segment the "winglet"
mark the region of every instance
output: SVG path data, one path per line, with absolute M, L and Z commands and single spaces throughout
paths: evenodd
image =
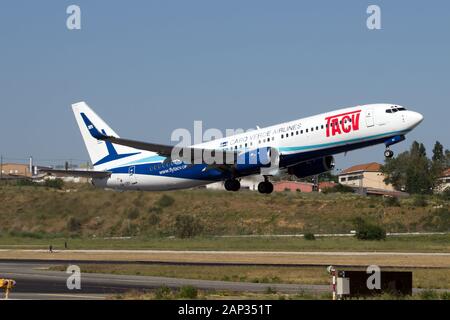
M 104 134 L 101 133 L 93 124 L 85 114 L 84 112 L 80 113 L 80 114 L 88 130 L 92 137 L 99 140 L 106 140 L 108 137 Z

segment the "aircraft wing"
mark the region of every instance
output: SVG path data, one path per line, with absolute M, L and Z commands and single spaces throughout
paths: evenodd
M 230 161 L 235 164 L 239 151 L 226 151 L 210 149 L 203 149 L 188 147 L 174 146 L 151 143 L 127 139 L 106 135 L 100 132 L 84 113 L 80 113 L 91 135 L 98 140 L 107 141 L 116 144 L 130 147 L 142 150 L 145 150 L 157 153 L 162 156 L 171 157 L 174 151 L 177 156 L 184 157 L 186 153 L 190 155 L 191 163 L 203 163 L 203 155 L 205 151 L 212 156 L 219 152 L 222 152 L 223 159 L 223 163 L 230 163 Z
M 126 146 L 131 147 L 142 150 L 145 150 L 158 153 L 159 155 L 164 156 L 170 157 L 171 154 L 174 147 L 172 146 L 153 143 L 143 142 L 134 140 L 119 138 L 112 136 L 105 136 L 98 139 L 108 141 L 112 143 Z
M 63 177 L 70 176 L 74 177 L 95 178 L 103 178 L 111 176 L 111 172 L 105 171 L 95 171 L 73 170 L 62 170 L 46 168 L 42 168 L 44 169 L 39 169 L 39 172 L 42 172 L 59 177 Z
M 131 147 L 142 150 L 145 150 L 157 153 L 162 156 L 169 157 L 173 154 L 180 157 L 186 157 L 190 159 L 192 163 L 202 163 L 203 159 L 204 153 L 213 156 L 219 156 L 220 152 L 223 159 L 222 163 L 235 163 L 238 155 L 241 151 L 227 151 L 211 149 L 206 149 L 187 147 L 165 145 L 145 142 L 108 136 L 103 135 L 99 140 L 108 141 L 115 144 Z

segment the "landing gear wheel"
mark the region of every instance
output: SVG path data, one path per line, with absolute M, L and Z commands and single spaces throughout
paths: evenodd
M 241 186 L 239 181 L 236 179 L 230 179 L 226 180 L 224 185 L 226 190 L 229 191 L 237 191 L 239 190 Z
M 386 149 L 384 153 L 384 156 L 387 158 L 392 158 L 394 156 L 394 152 L 392 150 Z
M 263 194 L 268 194 L 272 193 L 274 188 L 272 183 L 268 181 L 263 181 L 265 182 L 260 182 L 258 185 L 258 191 Z

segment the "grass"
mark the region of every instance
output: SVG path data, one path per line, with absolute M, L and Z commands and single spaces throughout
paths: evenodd
M 294 294 L 284 294 L 268 291 L 270 292 L 260 293 L 241 292 L 219 291 L 212 291 L 208 292 L 204 291 L 198 291 L 197 299 L 206 300 L 331 300 L 332 296 L 331 293 L 317 293 L 301 292 Z M 132 291 L 111 296 L 111 299 L 142 300 L 161 300 L 186 299 L 179 296 L 179 290 L 164 289 L 164 296 L 161 295 L 161 289 L 154 291 Z M 358 299 L 371 300 L 450 300 L 450 295 L 447 293 L 440 293 L 432 290 L 429 290 L 409 296 L 400 296 L 385 294 L 369 297 L 360 298 Z
M 325 267 L 271 267 L 249 266 L 200 266 L 178 265 L 141 265 L 129 264 L 125 265 L 115 264 L 80 264 L 81 272 L 149 276 L 179 278 L 208 280 L 242 282 L 265 283 L 269 284 L 278 283 L 282 283 L 312 285 L 325 285 L 330 284 L 330 276 L 327 272 Z M 442 269 L 418 268 L 413 270 L 413 284 L 415 288 L 432 289 L 450 289 L 450 268 Z M 54 266 L 51 270 L 65 271 L 67 266 Z M 405 269 L 386 268 L 385 271 L 404 271 Z M 365 270 L 360 268 L 345 268 L 345 270 Z
M 306 240 L 301 237 L 252 237 L 243 239 L 239 237 L 229 237 L 225 238 L 215 237 L 200 237 L 184 239 L 164 237 L 158 238 L 149 238 L 139 237 L 128 239 L 109 239 L 80 237 L 72 238 L 52 237 L 20 236 L 21 237 L 6 235 L 0 236 L 0 249 L 47 249 L 51 243 L 55 249 L 63 249 L 66 241 L 69 249 L 146 249 L 169 250 L 195 250 L 252 251 L 386 251 L 409 252 L 450 252 L 450 234 L 443 235 L 411 236 L 392 236 L 383 241 L 367 241 L 359 240 L 353 237 L 316 237 L 315 241 Z
M 27 234 L 42 238 L 57 234 L 67 237 L 95 237 L 128 236 L 148 238 L 174 236 L 176 217 L 180 215 L 188 215 L 194 217 L 203 227 L 201 236 L 226 235 L 332 233 L 347 233 L 355 227 L 354 220 L 358 217 L 381 226 L 389 232 L 450 231 L 450 203 L 439 198 L 429 197 L 418 205 L 413 197 L 400 200 L 399 206 L 386 206 L 382 198 L 364 197 L 353 194 L 313 194 L 285 192 L 264 196 L 254 192 L 245 191 L 236 193 L 198 189 L 168 192 L 143 192 L 133 191 L 120 193 L 96 189 L 87 185 L 67 185 L 63 190 L 32 186 L 0 186 L 0 199 L 4 199 L 0 208 L 1 227 L 0 234 Z

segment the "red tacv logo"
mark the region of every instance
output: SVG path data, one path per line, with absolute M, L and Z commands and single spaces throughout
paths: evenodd
M 341 134 L 359 130 L 359 122 L 361 110 L 354 111 L 341 114 L 331 116 L 324 118 L 327 122 L 326 129 L 326 135 L 327 137 L 331 136 L 335 136 L 337 134 Z

